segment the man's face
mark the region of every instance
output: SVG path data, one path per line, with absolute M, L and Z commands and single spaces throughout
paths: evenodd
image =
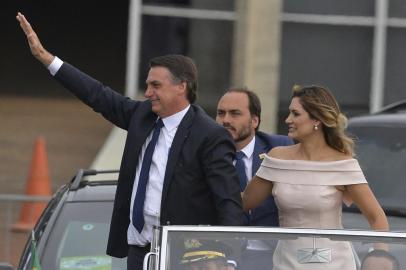
M 223 126 L 229 131 L 233 138 L 236 143 L 245 142 L 245 145 L 249 143 L 249 142 L 255 134 L 255 129 L 258 127 L 259 121 L 258 117 L 250 114 L 249 107 L 249 101 L 248 97 L 245 93 L 233 92 L 229 92 L 224 95 L 220 100 L 218 104 L 217 111 L 216 121 Z
M 195 262 L 188 264 L 189 265 L 185 266 L 185 270 L 225 270 L 226 268 L 225 266 L 221 266 L 223 265 L 215 260 L 210 260 L 208 261 Z
M 157 66 L 150 69 L 146 82 L 147 86 L 144 96 L 150 100 L 152 105 L 152 111 L 162 118 L 175 114 L 181 110 L 189 103 L 186 97 L 186 82 L 174 82 L 170 71 L 166 68 Z

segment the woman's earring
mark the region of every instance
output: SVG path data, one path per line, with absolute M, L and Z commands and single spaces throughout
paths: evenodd
M 318 130 L 318 125 L 314 125 L 314 130 L 318 131 L 316 130 Z

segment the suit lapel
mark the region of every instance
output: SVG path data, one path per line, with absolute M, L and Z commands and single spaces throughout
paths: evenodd
M 260 158 L 260 155 L 264 153 L 267 153 L 267 148 L 259 136 L 255 136 L 255 143 L 253 155 L 252 170 L 252 177 L 254 176 L 259 168 L 262 161 Z
M 193 122 L 194 114 L 193 107 L 191 106 L 179 125 L 172 143 L 169 153 L 166 168 L 163 186 L 161 204 L 165 201 L 174 170 L 179 158 L 179 156 L 183 147 L 185 139 L 187 138 L 190 131 L 190 127 Z

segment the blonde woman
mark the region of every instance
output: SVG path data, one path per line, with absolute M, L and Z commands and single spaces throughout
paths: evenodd
M 298 143 L 294 145 L 273 148 L 267 155 L 253 180 L 249 184 L 243 194 L 243 203 L 245 211 L 257 207 L 271 192 L 279 209 L 279 222 L 281 227 L 320 228 L 337 229 L 342 227 L 342 201 L 348 205 L 354 202 L 359 208 L 368 221 L 372 230 L 388 230 L 389 228 L 385 214 L 369 187 L 357 160 L 353 156 L 353 140 L 345 134 L 346 118 L 340 111 L 338 104 L 329 90 L 321 86 L 295 87 L 289 108 L 289 115 L 286 120 L 289 128 L 288 135 Z M 279 270 L 286 269 L 356 269 L 355 263 L 350 244 L 346 242 L 336 242 L 318 238 L 315 246 L 320 249 L 321 262 L 316 263 L 311 259 L 305 259 L 306 255 L 313 246 L 313 240 L 308 238 L 301 238 L 297 240 L 290 240 L 280 241 L 274 254 L 274 268 Z

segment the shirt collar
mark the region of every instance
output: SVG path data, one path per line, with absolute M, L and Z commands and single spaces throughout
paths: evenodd
M 162 119 L 163 122 L 165 127 L 169 132 L 178 127 L 183 118 L 189 109 L 190 107 L 190 105 L 189 104 L 186 108 L 170 116 L 163 118 Z
M 239 151 L 242 151 L 249 160 L 253 154 L 255 145 L 255 135 L 250 142 L 243 148 Z

